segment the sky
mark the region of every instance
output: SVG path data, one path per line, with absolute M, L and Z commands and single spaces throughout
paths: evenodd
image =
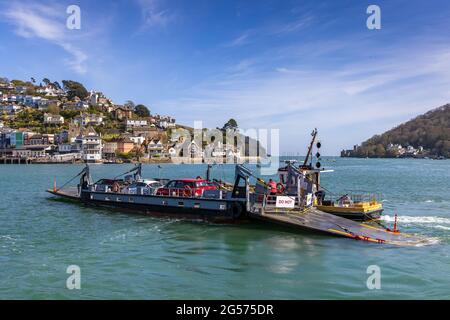
M 423 1 L 419 0 L 331 0 L 327 1 L 309 0 L 244 0 L 197 0 L 57 1 L 0 1 L 0 75 L 12 79 L 48 78 L 53 81 L 74 80 L 83 83 L 88 90 L 101 91 L 119 105 L 128 100 L 147 105 L 152 113 L 175 116 L 178 123 L 194 126 L 194 121 L 202 121 L 204 127 L 221 127 L 230 118 L 235 118 L 242 129 L 279 129 L 281 154 L 304 154 L 313 128 L 318 128 L 324 155 L 336 155 L 344 148 L 348 148 L 431 109 L 450 102 L 450 2 L 446 0 Z M 381 13 L 381 29 L 370 30 L 366 26 L 368 5 L 378 5 Z M 66 11 L 69 5 L 78 5 L 81 11 L 81 29 L 70 29 L 65 25 L 69 15 Z

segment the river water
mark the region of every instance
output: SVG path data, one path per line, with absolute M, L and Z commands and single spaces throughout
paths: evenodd
M 395 212 L 399 215 L 399 226 L 402 231 L 418 233 L 434 238 L 436 243 L 432 246 L 414 247 L 397 247 L 373 244 L 342 238 L 298 232 L 258 224 L 234 225 L 221 225 L 156 218 L 96 208 L 56 200 L 44 190 L 52 187 L 55 175 L 60 185 L 83 169 L 81 165 L 0 165 L 0 299 L 274 299 L 450 299 L 450 161 L 399 159 L 358 159 L 326 158 L 322 164 L 335 172 L 322 174 L 322 185 L 336 193 L 352 190 L 365 190 L 381 193 L 384 207 L 384 223 L 392 225 Z M 193 177 L 204 173 L 205 165 L 174 165 L 164 164 L 160 170 L 156 165 L 143 165 L 143 177 Z M 130 169 L 132 165 L 93 165 L 91 171 L 94 178 L 111 177 Z M 78 265 L 81 271 L 81 289 L 68 290 L 66 286 L 68 265 Z M 367 268 L 372 265 L 380 267 L 381 289 L 369 289 Z M 229 164 L 214 167 L 213 174 L 215 178 L 232 180 L 234 167 Z

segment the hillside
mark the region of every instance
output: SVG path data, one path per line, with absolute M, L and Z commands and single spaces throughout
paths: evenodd
M 450 158 L 450 103 L 430 111 L 396 127 L 380 135 L 376 135 L 362 143 L 361 146 L 355 146 L 353 150 L 343 150 L 340 156 L 347 157 L 440 157 Z

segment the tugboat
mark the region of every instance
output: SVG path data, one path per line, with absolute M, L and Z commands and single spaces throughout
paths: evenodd
M 332 170 L 327 170 L 321 169 L 320 156 L 321 141 L 317 141 L 317 128 L 312 133 L 312 138 L 304 163 L 295 168 L 305 176 L 300 186 L 301 192 L 308 197 L 308 202 L 310 202 L 319 210 L 345 218 L 358 221 L 367 221 L 379 219 L 383 210 L 382 204 L 377 200 L 377 196 L 373 193 L 348 193 L 335 197 L 336 201 L 332 199 L 332 193 L 327 191 L 321 184 L 320 179 L 321 173 L 328 172 L 332 172 Z M 296 160 L 286 160 L 286 167 L 281 167 L 278 171 L 279 178 L 278 189 L 284 191 L 286 182 L 288 181 L 287 172 L 288 165 L 294 166 Z M 314 144 L 317 149 L 316 158 L 318 159 L 314 168 L 312 164 L 312 151 Z
M 346 218 L 359 221 L 365 221 L 379 219 L 383 210 L 382 204 L 379 202 L 374 194 L 362 193 L 357 194 L 345 194 L 341 196 L 335 201 L 331 200 L 319 199 L 316 208 L 322 211 L 330 213 Z

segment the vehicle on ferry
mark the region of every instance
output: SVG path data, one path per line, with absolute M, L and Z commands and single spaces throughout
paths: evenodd
M 147 180 L 144 180 L 133 182 L 129 185 L 125 187 L 123 191 L 124 193 L 133 194 L 139 194 L 152 195 L 156 194 L 159 189 L 164 187 L 164 185 L 159 181 L 145 179 Z
M 195 197 L 199 197 L 203 196 L 205 190 L 217 190 L 219 189 L 218 185 L 213 182 L 199 178 L 193 179 L 178 179 L 169 181 L 165 186 L 160 188 L 156 191 L 156 195 L 165 196 L 172 195 L 176 196 Z

